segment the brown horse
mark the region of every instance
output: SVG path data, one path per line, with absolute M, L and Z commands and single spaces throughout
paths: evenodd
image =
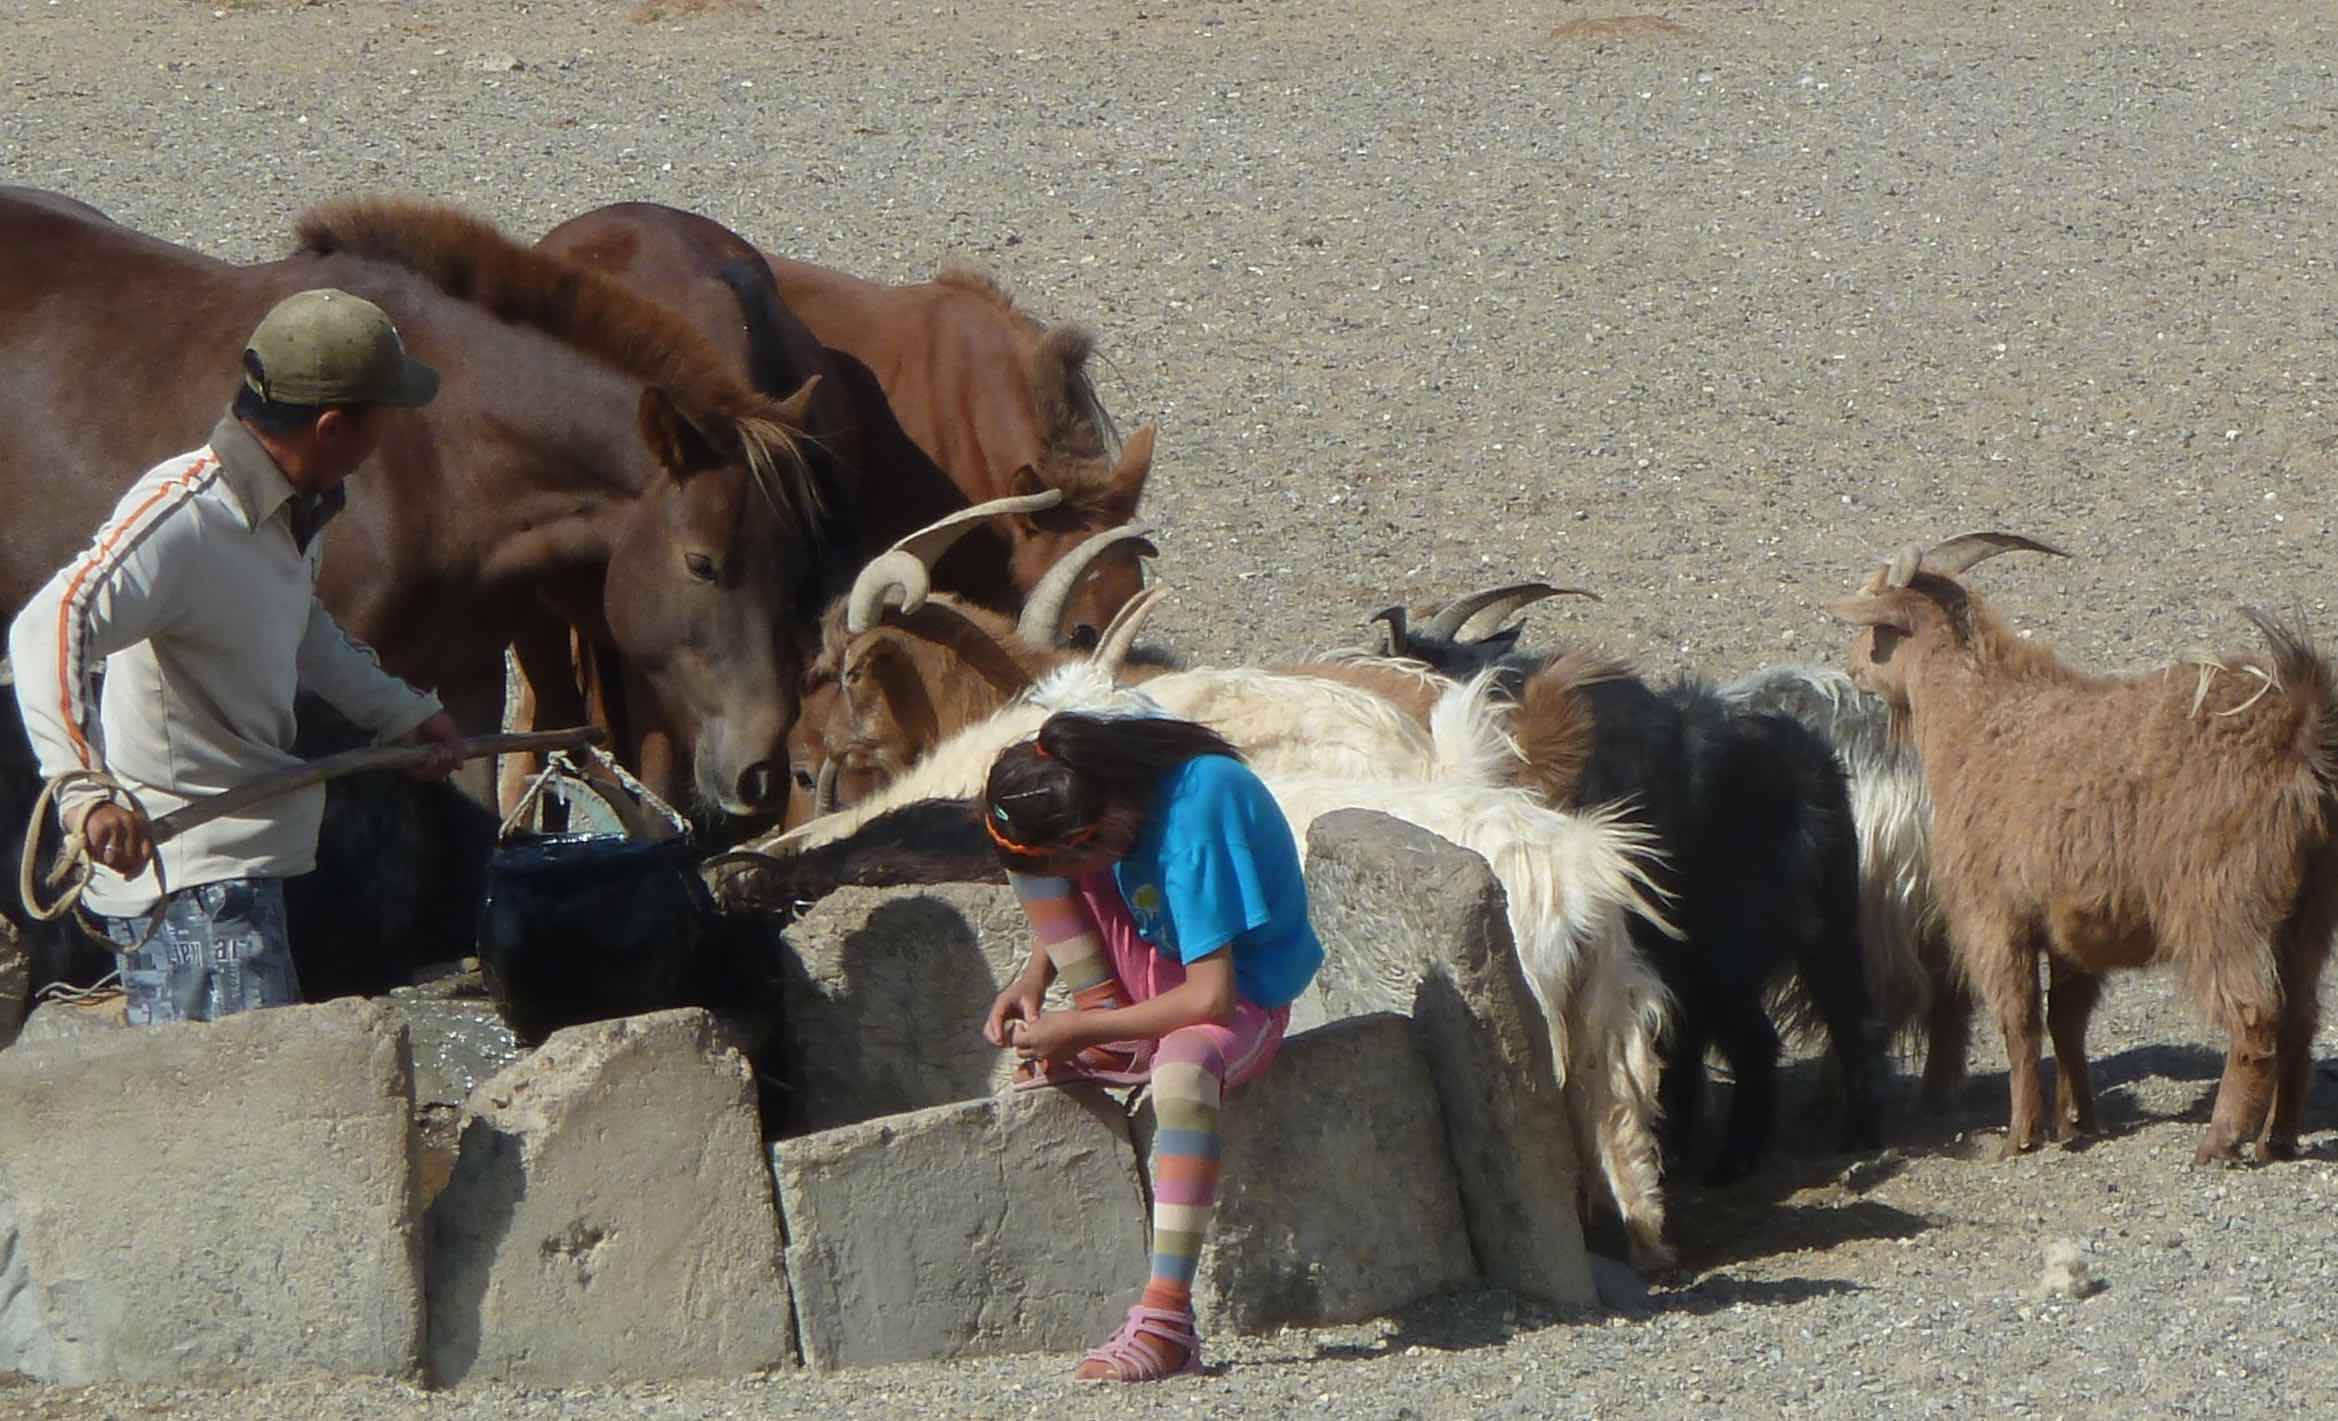
M 1057 561 L 1091 534 L 1131 518 L 1151 461 L 1152 427 L 1138 431 L 1116 465 L 1105 456 L 1109 423 L 1082 369 L 1090 339 L 1075 329 L 1050 335 L 978 277 L 925 306 L 964 329 L 959 351 L 987 364 L 946 374 L 928 365 L 909 387 L 928 400 L 945 390 L 958 401 L 955 425 L 919 409 L 930 439 L 959 462 L 944 469 L 897 419 L 887 390 L 859 358 L 818 341 L 781 298 L 770 261 L 737 233 L 709 218 L 650 202 L 607 205 L 562 223 L 538 240 L 538 248 L 617 279 L 689 320 L 762 389 L 792 388 L 814 374 L 823 377 L 808 416 L 816 460 L 839 495 L 853 534 L 831 559 L 845 574 L 904 535 L 976 500 L 1061 487 L 1066 498 L 1057 508 L 998 521 L 961 540 L 934 568 L 934 585 L 1011 614 Z M 613 726 L 654 789 L 672 738 L 631 709 L 627 671 L 600 648 L 572 648 L 565 633 L 546 622 L 515 646 L 521 669 L 517 723 L 555 720 L 580 711 Z M 1102 627 L 1143 582 L 1135 555 L 1103 559 L 1075 586 L 1061 619 L 1075 637 Z M 794 755 L 799 797 L 811 788 L 809 757 Z M 508 774 L 503 794 L 515 797 L 521 780 Z
M 946 266 L 934 281 L 893 287 L 766 253 L 784 301 L 822 343 L 874 372 L 900 428 L 952 479 L 969 504 L 1060 488 L 1065 500 L 1053 509 L 1004 521 L 1013 584 L 1026 594 L 1064 555 L 1094 534 L 1133 520 L 1152 461 L 1156 426 L 1139 426 L 1115 458 L 1110 441 L 1111 423 L 1085 370 L 1094 337 L 1077 323 L 1043 327 L 989 278 L 964 266 Z M 1137 559 L 1121 558 L 1094 571 L 1064 613 L 1067 628 L 1097 632 L 1143 584 Z M 947 585 L 946 568 L 936 568 L 937 585 Z
M 799 452 L 806 390 L 783 402 L 753 389 L 685 322 L 615 283 L 529 250 L 458 209 L 418 202 L 353 199 L 316 208 L 300 219 L 296 254 L 273 262 L 234 266 L 109 223 L 67 199 L 0 188 L 0 457 L 8 518 L 0 530 L 0 612 L 10 614 L 97 529 L 122 489 L 155 461 L 200 442 L 234 390 L 243 340 L 273 302 L 298 289 L 332 285 L 367 297 L 391 312 L 409 348 L 443 372 L 439 398 L 399 424 L 350 486 L 349 508 L 332 532 L 319 598 L 396 673 L 436 688 L 468 728 L 491 724 L 502 696 L 501 653 L 532 609 L 551 606 L 590 637 L 620 649 L 667 720 L 692 746 L 690 785 L 702 801 L 740 815 L 774 806 L 786 792 L 782 741 L 795 715 L 803 669 L 798 641 L 781 630 L 815 614 L 805 580 L 821 537 L 818 489 Z
M 1134 517 L 1151 461 L 1154 426 L 1140 427 L 1115 460 L 1108 449 L 1111 424 L 1084 370 L 1093 339 L 1079 326 L 1044 329 L 984 276 L 953 268 L 937 281 L 897 289 L 767 255 L 712 218 L 650 202 L 607 205 L 564 222 L 539 239 L 537 248 L 609 275 L 685 317 L 766 391 L 795 387 L 814 374 L 824 377 L 810 425 L 848 498 L 860 549 L 869 553 L 968 504 L 1059 488 L 1065 497 L 1057 507 L 990 525 L 961 540 L 934 570 L 935 585 L 1009 614 L 1071 548 Z M 1066 627 L 1100 630 L 1143 583 L 1133 556 L 1089 573 L 1065 609 Z M 794 307 L 807 300 L 824 326 Z

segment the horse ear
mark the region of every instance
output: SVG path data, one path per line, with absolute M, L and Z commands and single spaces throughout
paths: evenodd
M 724 462 L 718 442 L 690 417 L 659 386 L 645 388 L 636 414 L 641 436 L 659 465 L 676 479 L 722 466 Z
M 813 373 L 791 394 L 777 404 L 774 411 L 776 417 L 793 430 L 809 431 L 807 420 L 814 394 L 822 378 L 819 373 Z

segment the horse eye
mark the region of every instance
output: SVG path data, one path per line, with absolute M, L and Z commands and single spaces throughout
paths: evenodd
M 685 565 L 690 574 L 698 580 L 711 583 L 716 580 L 716 568 L 712 559 L 703 554 L 689 552 L 685 557 Z

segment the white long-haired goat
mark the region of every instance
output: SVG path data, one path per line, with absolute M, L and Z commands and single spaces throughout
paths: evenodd
M 1669 929 L 1646 870 L 1654 845 L 1618 808 L 1590 814 L 1554 812 L 1510 781 L 1517 752 L 1504 727 L 1511 710 L 1488 676 L 1446 687 L 1425 726 L 1385 699 L 1329 680 L 1250 671 L 1185 672 L 1153 678 L 1141 687 L 1117 685 L 1105 667 L 1085 661 L 1058 668 L 990 719 L 965 729 L 871 799 L 792 831 L 766 847 L 780 854 L 842 839 L 880 815 L 921 801 L 978 797 L 998 751 L 1030 735 L 1055 711 L 1178 716 L 1210 724 L 1240 748 L 1276 799 L 1302 845 L 1315 818 L 1341 808 L 1381 810 L 1480 854 L 1505 890 L 1509 928 L 1548 1032 L 1554 1069 L 1585 1164 L 1596 1164 L 1608 1200 L 1625 1225 L 1635 1265 L 1652 1270 L 1669 1265 L 1657 1124 L 1658 1044 L 1672 1005 L 1660 982 L 1630 945 L 1625 916 L 1636 912 Z

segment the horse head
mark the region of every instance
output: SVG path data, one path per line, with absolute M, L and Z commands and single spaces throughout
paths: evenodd
M 633 501 L 610 548 L 604 583 L 604 611 L 614 643 L 654 694 L 663 724 L 690 753 L 686 779 L 697 799 L 735 816 L 765 812 L 783 805 L 790 791 L 785 737 L 796 719 L 805 664 L 794 625 L 816 613 L 819 501 L 802 453 L 801 423 L 817 377 L 783 400 L 722 413 L 686 409 L 667 389 L 652 385 L 641 396 L 637 422 L 661 474 Z

